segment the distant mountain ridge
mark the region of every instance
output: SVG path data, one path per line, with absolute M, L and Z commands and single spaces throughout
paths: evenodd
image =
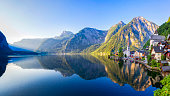
M 100 30 L 93 28 L 86 27 L 79 31 L 78 33 L 74 34 L 72 32 L 68 31 L 63 31 L 63 33 L 59 36 L 57 36 L 53 38 L 48 38 L 40 40 L 38 39 L 29 40 L 28 39 L 29 43 L 25 42 L 28 40 L 22 40 L 19 42 L 14 43 L 14 45 L 23 45 L 23 47 L 26 46 L 29 48 L 29 46 L 33 47 L 34 51 L 42 52 L 46 52 L 65 53 L 102 53 L 111 54 L 109 53 L 118 51 L 118 48 L 121 47 L 124 49 L 126 48 L 128 40 L 130 42 L 130 46 L 131 50 L 136 50 L 142 48 L 142 47 L 150 37 L 156 30 L 158 27 L 156 24 L 147 20 L 143 17 L 139 16 L 134 18 L 127 24 L 126 24 L 122 21 L 114 25 L 108 30 Z M 36 44 L 30 43 L 34 41 L 34 42 Z
M 34 39 L 22 39 L 21 41 L 15 42 L 12 44 L 10 45 L 16 47 L 17 47 L 28 50 L 32 51 L 36 51 L 39 47 L 47 38 L 36 38 Z
M 85 27 L 87 28 L 85 28 L 81 30 L 76 34 L 74 36 L 71 40 L 68 41 L 65 48 L 65 52 L 68 53 L 72 52 L 73 53 L 79 53 L 83 51 L 85 49 L 91 46 L 91 45 L 103 43 L 106 35 L 107 33 L 107 31 L 100 30 L 93 28 Z
M 44 52 L 53 52 L 60 53 L 64 53 L 65 50 L 64 49 L 68 40 L 70 40 L 74 35 L 72 32 L 68 31 L 63 31 L 61 35 L 59 36 L 54 37 L 56 38 L 50 38 L 46 40 L 41 44 L 37 50 L 37 51 Z
M 116 52 L 121 46 L 124 50 L 126 48 L 128 40 L 130 43 L 131 50 L 133 50 L 140 49 L 147 41 L 151 35 L 155 32 L 158 27 L 159 26 L 152 22 L 151 22 L 140 16 L 138 17 L 136 17 L 132 19 L 129 23 L 123 26 L 117 31 L 119 32 L 114 32 L 114 28 L 111 27 L 108 32 L 111 32 L 112 32 L 116 34 L 113 34 L 108 41 L 106 38 L 107 42 L 103 43 L 100 47 L 93 52 L 94 53 L 99 53 L 110 54 L 112 52 Z M 107 34 L 110 35 L 109 33 Z M 113 31 L 111 31 L 111 30 L 113 30 Z

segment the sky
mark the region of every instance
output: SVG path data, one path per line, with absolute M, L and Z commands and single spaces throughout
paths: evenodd
M 142 16 L 146 19 L 155 23 L 160 26 L 163 23 L 167 21 L 170 15 L 170 10 L 169 3 L 170 5 L 170 0 L 0 0 L 0 30 L 6 37 L 8 42 L 11 43 L 18 41 L 24 38 L 47 38 L 51 37 L 58 36 L 64 31 L 71 31 L 76 34 L 80 30 L 86 27 L 90 27 L 99 29 L 104 30 L 108 30 L 112 25 L 117 24 L 120 20 L 126 23 L 130 22 L 133 18 L 138 16 Z

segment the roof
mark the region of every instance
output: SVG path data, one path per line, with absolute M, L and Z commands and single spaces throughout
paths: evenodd
M 157 53 L 163 53 L 164 51 L 162 47 L 160 51 L 160 46 L 153 46 L 153 48 L 156 54 Z
M 144 53 L 146 52 L 144 50 L 140 50 L 137 52 Z
M 162 71 L 166 72 L 169 71 L 170 71 L 170 66 L 162 66 Z
M 163 41 L 158 42 L 162 44 L 162 45 L 167 44 L 165 43 L 167 42 Z
M 165 60 L 161 60 L 162 65 L 163 64 L 167 64 L 169 62 Z
M 134 54 L 136 52 L 134 51 L 130 51 L 130 54 Z
M 158 39 L 153 39 L 154 41 L 152 42 L 158 42 L 158 43 L 164 40 Z
M 149 55 L 149 52 L 147 52 L 146 51 L 145 56 Z
M 151 35 L 151 40 L 165 40 L 165 36 L 155 35 Z
M 158 34 L 158 33 L 157 29 L 154 34 Z

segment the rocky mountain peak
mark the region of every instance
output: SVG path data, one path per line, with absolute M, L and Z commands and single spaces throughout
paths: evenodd
M 144 17 L 140 16 L 136 17 L 132 18 L 134 19 L 139 20 L 146 20 Z
M 117 24 L 121 24 L 125 25 L 126 24 L 122 21 L 121 21 Z
M 92 30 L 96 30 L 98 29 L 87 27 L 84 28 L 80 31 L 88 31 Z
M 70 31 L 63 31 L 60 36 L 60 37 L 69 36 L 67 35 L 72 35 L 74 34 Z
M 141 23 L 153 23 L 149 21 L 144 18 L 145 17 L 140 16 L 138 17 L 136 17 L 132 19 L 132 22 Z
M 145 19 L 144 17 L 141 16 L 133 18 L 131 22 L 130 23 L 131 27 L 139 32 L 143 32 L 142 33 L 146 32 L 150 35 L 149 36 L 153 34 L 154 34 L 154 33 L 158 27 L 156 24 Z

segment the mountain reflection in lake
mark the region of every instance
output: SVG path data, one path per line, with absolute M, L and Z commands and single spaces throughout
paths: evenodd
M 107 57 L 96 56 L 86 55 L 52 55 L 48 56 L 36 56 L 32 57 L 14 58 L 0 58 L 0 91 L 0 96 L 57 96 L 55 95 L 62 96 L 72 96 L 70 95 L 77 96 L 125 96 L 123 95 L 130 96 L 152 96 L 155 89 L 160 86 L 159 81 L 161 80 L 162 76 L 158 73 L 147 71 L 142 65 L 134 63 L 130 61 L 116 61 L 107 59 Z

